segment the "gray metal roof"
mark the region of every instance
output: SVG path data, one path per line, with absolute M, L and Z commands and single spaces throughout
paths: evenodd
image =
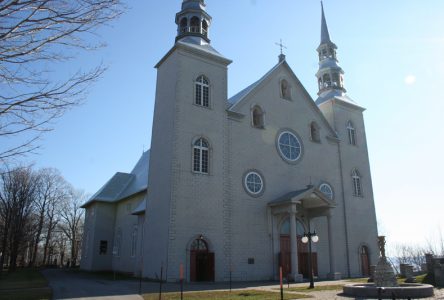
M 354 106 L 363 109 L 365 108 L 359 105 L 347 95 L 343 92 L 340 90 L 334 89 L 330 89 L 332 90 L 328 90 L 320 95 L 319 96 L 315 102 L 318 106 L 330 100 L 338 100 L 343 102 Z
M 115 203 L 147 189 L 148 185 L 148 177 L 150 150 L 144 152 L 131 173 L 126 173 L 118 172 L 106 183 L 85 203 L 81 207 L 85 207 L 94 202 L 102 202 Z
M 328 208 L 335 207 L 335 204 L 328 199 L 320 190 L 312 185 L 307 185 L 306 188 L 290 192 L 268 203 L 269 206 L 272 207 L 290 204 L 300 204 L 303 208 L 307 209 L 322 208 Z
M 343 73 L 342 68 L 341 68 L 336 60 L 337 59 L 330 58 L 326 58 L 328 59 L 323 59 L 323 60 L 319 62 L 319 69 L 318 74 L 324 69 L 340 70 L 341 72 L 342 73 Z
M 146 205 L 147 202 L 146 197 L 145 197 L 132 212 L 132 215 L 139 215 L 145 213 Z
M 268 204 L 272 206 L 275 205 L 277 205 L 288 201 L 289 199 L 298 198 L 298 196 L 305 195 L 305 193 L 309 193 L 313 192 L 314 188 L 314 186 L 312 185 L 307 185 L 307 187 L 303 189 L 290 192 L 276 199 L 269 202 Z
M 139 160 L 136 165 L 131 172 L 131 175 L 133 175 L 133 178 L 129 185 L 119 194 L 118 199 L 120 200 L 147 189 L 148 185 L 148 178 L 149 160 L 149 156 L 150 150 L 144 152 Z
M 197 40 L 192 37 L 188 36 L 181 39 L 176 43 L 181 44 L 182 44 L 187 46 L 193 48 L 197 49 L 202 50 L 210 54 L 214 55 L 224 58 L 226 58 L 216 50 L 208 43 L 201 44 L 197 42 Z
M 175 44 L 168 52 L 155 66 L 155 68 L 159 68 L 162 64 L 176 49 L 180 48 L 185 49 L 191 51 L 198 51 L 204 55 L 209 55 L 213 58 L 227 65 L 231 63 L 232 61 L 228 59 L 221 54 L 212 47 L 209 43 L 203 42 L 201 38 L 197 37 L 190 36 L 186 36 L 177 41 Z

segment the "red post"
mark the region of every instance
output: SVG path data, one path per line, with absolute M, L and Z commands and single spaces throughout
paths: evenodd
M 283 280 L 282 271 L 282 267 L 281 265 L 279 269 L 280 281 L 280 288 L 281 300 L 283 300 L 284 299 L 283 294 Z

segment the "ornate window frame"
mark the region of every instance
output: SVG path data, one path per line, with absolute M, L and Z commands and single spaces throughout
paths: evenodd
M 251 109 L 251 124 L 253 128 L 262 129 L 264 129 L 265 126 L 264 125 L 265 113 L 261 106 L 257 105 L 254 105 Z M 254 114 L 258 111 L 259 111 L 258 115 Z
M 292 100 L 292 87 L 288 80 L 285 78 L 283 78 L 279 80 L 279 91 L 281 99 Z
M 357 145 L 356 134 L 356 130 L 351 120 L 349 120 L 346 125 L 348 141 L 350 145 L 356 146 Z
M 326 182 L 322 182 L 319 186 L 319 188 L 318 188 L 329 200 L 334 201 L 335 197 L 335 194 L 333 189 L 331 185 L 332 184 L 330 184 Z M 326 192 L 325 189 L 326 188 L 330 190 L 330 192 Z
M 210 97 L 211 90 L 211 86 L 210 81 L 207 76 L 206 76 L 202 74 L 198 76 L 197 76 L 195 80 L 194 81 L 194 97 L 193 104 L 197 106 L 207 108 L 211 108 L 211 95 Z
M 353 196 L 358 197 L 363 197 L 362 182 L 362 177 L 357 169 L 356 168 L 352 170 L 351 175 L 353 192 Z
M 284 128 L 284 129 L 279 130 L 276 136 L 276 147 L 279 154 L 282 159 L 286 162 L 290 164 L 294 164 L 298 163 L 302 159 L 304 152 L 304 147 L 302 141 L 302 140 L 298 134 L 294 131 L 293 130 L 288 128 Z M 282 152 L 280 140 L 282 135 L 287 134 L 287 133 L 294 137 L 298 143 L 299 145 L 299 155 L 294 159 L 288 158 L 283 151 Z
M 191 154 L 192 158 L 191 163 L 192 161 L 192 172 L 196 174 L 210 175 L 210 156 L 211 149 L 209 140 L 206 137 L 200 136 L 193 139 L 192 146 L 192 152 Z
M 319 125 L 314 121 L 313 120 L 310 124 L 310 140 L 313 142 L 317 143 L 321 143 L 320 133 L 320 129 L 321 129 Z
M 265 182 L 264 177 L 260 171 L 254 169 L 250 169 L 243 174 L 242 181 L 242 185 L 246 193 L 253 197 L 258 197 L 262 196 L 265 190 Z M 254 191 L 249 188 L 248 183 L 248 178 L 251 176 L 256 176 L 256 178 L 259 178 L 261 186 L 259 190 L 258 191 Z

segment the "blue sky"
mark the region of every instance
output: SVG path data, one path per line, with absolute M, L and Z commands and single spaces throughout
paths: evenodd
M 365 116 L 374 191 L 380 233 L 388 235 L 388 243 L 419 243 L 436 238 L 440 228 L 444 231 L 444 200 L 441 192 L 444 166 L 442 153 L 444 132 L 441 122 L 444 111 L 444 101 L 441 93 L 444 75 L 444 35 L 442 31 L 444 27 L 444 1 L 438 0 L 417 1 L 395 0 L 352 1 L 348 0 L 324 0 L 324 6 L 331 37 L 338 47 L 338 57 L 345 74 L 345 83 L 349 96 L 367 109 Z M 110 67 L 107 73 L 93 86 L 85 104 L 69 112 L 55 123 L 56 130 L 45 135 L 39 154 L 28 158 L 39 167 L 55 167 L 76 187 L 92 194 L 98 189 L 117 171 L 129 172 L 143 151 L 150 147 L 156 76 L 154 66 L 173 45 L 176 32 L 175 15 L 180 9 L 181 0 L 161 1 L 128 1 L 129 11 L 110 26 L 100 30 L 100 38 L 108 43 L 107 47 L 89 54 L 81 54 L 68 68 L 83 67 L 102 62 Z M 312 97 L 316 97 L 317 48 L 320 38 L 320 2 L 311 0 L 227 0 L 223 1 L 207 0 L 207 10 L 214 20 L 209 32 L 213 47 L 234 62 L 229 67 L 229 97 L 255 81 L 275 65 L 280 49 L 274 44 L 283 38 L 287 61 Z

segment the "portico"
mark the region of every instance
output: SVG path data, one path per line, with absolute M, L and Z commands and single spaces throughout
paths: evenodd
M 268 203 L 272 218 L 277 221 L 272 223 L 277 225 L 273 230 L 282 234 L 282 223 L 277 220 L 289 219 L 290 256 L 289 254 L 290 268 L 287 266 L 282 266 L 288 259 L 285 255 L 281 241 L 279 251 L 280 258 L 277 266 L 283 267 L 284 271 L 289 271 L 289 277 L 296 282 L 302 282 L 303 276 L 300 271 L 305 268 L 306 259 L 309 259 L 308 255 L 302 256 L 302 245 L 298 240 L 304 232 L 310 231 L 310 224 L 312 219 L 320 217 L 325 217 L 327 221 L 327 228 L 328 236 L 320 237 L 322 239 L 328 239 L 329 267 L 329 277 L 339 279 L 341 274 L 336 272 L 335 265 L 334 241 L 332 237 L 332 229 L 331 218 L 335 205 L 327 196 L 314 186 L 308 185 L 306 188 L 290 192 Z M 304 264 L 302 267 L 298 264 Z M 310 270 L 304 270 L 308 273 Z M 316 253 L 314 257 L 316 261 Z M 316 269 L 315 265 L 312 269 Z

